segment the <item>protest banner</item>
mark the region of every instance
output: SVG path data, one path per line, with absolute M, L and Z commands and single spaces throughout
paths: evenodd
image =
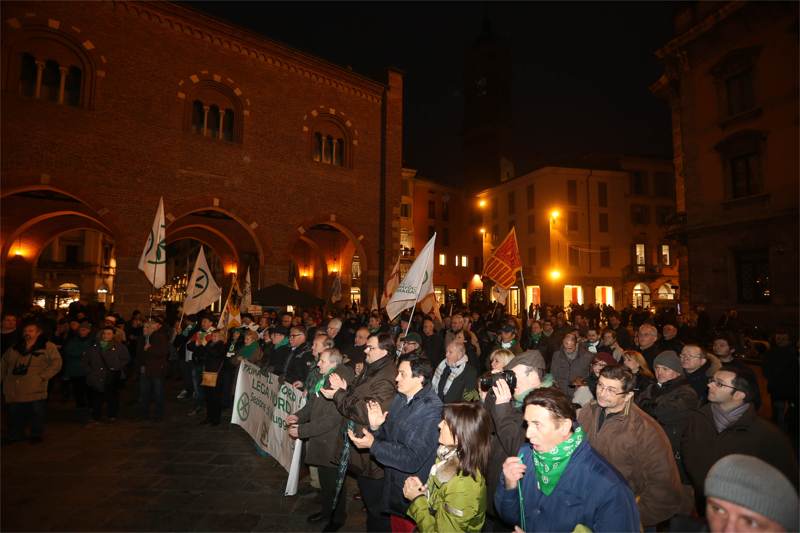
M 301 408 L 305 402 L 305 397 L 289 384 L 281 383 L 275 374 L 261 372 L 260 368 L 244 360 L 240 366 L 236 384 L 231 423 L 239 425 L 253 438 L 257 446 L 277 460 L 289 473 L 285 494 L 289 496 L 296 494 L 299 475 L 301 442 L 289 437 L 286 418 Z

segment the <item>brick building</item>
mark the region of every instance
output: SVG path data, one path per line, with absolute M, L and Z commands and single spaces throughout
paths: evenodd
M 425 179 L 417 175 L 417 170 L 404 168 L 401 187 L 400 227 L 401 273 L 405 273 L 432 235 L 436 231 L 434 278 L 434 283 L 437 299 L 440 303 L 468 303 L 472 292 L 481 292 L 483 287 L 480 277 L 482 263 L 480 239 L 476 230 L 477 222 L 474 197 L 461 188 L 448 186 Z
M 26 307 L 30 304 L 35 266 L 42 250 L 58 235 L 75 230 L 97 230 L 113 243 L 114 279 L 112 296 L 116 309 L 124 314 L 147 305 L 151 286 L 136 268 L 160 195 L 165 201 L 167 244 L 186 240 L 201 241 L 216 253 L 229 273 L 250 268 L 254 287 L 299 278 L 300 287 L 324 296 L 329 292 L 333 274 L 341 272 L 344 295 L 354 283 L 361 292 L 380 286 L 385 271 L 398 253 L 399 228 L 392 224 L 399 212 L 402 138 L 403 75 L 390 69 L 384 84 L 175 4 L 148 2 L 6 2 L 3 6 L 2 59 L 2 222 L 0 237 L 5 307 Z
M 671 108 L 678 219 L 673 231 L 686 245 L 689 259 L 681 273 L 682 296 L 696 304 L 705 304 L 715 319 L 728 308 L 736 307 L 743 320 L 763 326 L 776 323 L 795 328 L 798 320 L 798 186 L 800 182 L 798 118 L 798 3 L 757 2 L 699 2 L 682 5 L 675 13 L 675 37 L 656 52 L 666 71 L 650 90 L 666 100 Z
M 573 303 L 607 303 L 619 308 L 630 305 L 648 307 L 675 305 L 679 287 L 675 243 L 666 238 L 666 222 L 674 212 L 674 181 L 670 161 L 640 157 L 592 157 L 574 165 L 543 167 L 478 193 L 478 204 L 482 212 L 483 257 L 487 259 L 513 226 L 517 236 L 526 287 L 526 302 L 566 305 Z M 512 312 L 518 312 L 520 300 L 519 288 L 514 287 L 506 304 Z

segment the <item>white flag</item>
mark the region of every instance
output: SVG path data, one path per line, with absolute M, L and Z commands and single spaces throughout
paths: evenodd
M 377 291 L 373 288 L 372 295 L 372 300 L 371 304 L 370 311 L 377 311 L 379 310 L 377 300 Z
M 332 285 L 331 302 L 335 303 L 342 299 L 342 290 L 340 274 L 337 272 Z
M 408 271 L 402 282 L 398 285 L 386 306 L 386 310 L 391 321 L 405 309 L 413 307 L 417 301 L 421 300 L 434 291 L 433 282 L 434 260 L 434 246 L 436 235 L 435 232 Z
M 242 294 L 241 309 L 248 313 L 248 309 L 252 303 L 252 289 L 249 270 L 249 266 L 248 266 L 244 282 L 244 286 L 242 288 Z
M 388 303 L 401 280 L 400 275 L 400 255 L 398 259 L 386 281 L 384 290 L 381 297 L 381 302 L 380 304 L 381 308 L 386 308 Z
M 194 314 L 202 310 L 211 305 L 219 299 L 222 291 L 213 278 L 205 256 L 203 247 L 201 245 L 186 291 L 186 297 L 183 304 L 183 310 L 184 314 L 189 315 Z
M 163 201 L 163 197 L 160 199 L 155 219 L 137 268 L 144 273 L 153 286 L 158 289 L 164 286 L 166 277 L 166 259 L 165 222 Z
M 492 293 L 496 301 L 500 303 L 501 305 L 505 305 L 507 300 L 508 293 L 508 289 L 505 289 L 495 284 L 492 288 Z

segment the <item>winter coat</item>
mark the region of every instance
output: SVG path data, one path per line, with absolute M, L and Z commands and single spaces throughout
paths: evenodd
M 354 431 L 355 435 L 362 435 L 362 429 L 370 426 L 367 412 L 366 401 L 371 400 L 378 402 L 384 412 L 388 409 L 396 394 L 395 385 L 395 380 L 397 372 L 393 359 L 393 354 L 388 354 L 373 363 L 366 363 L 363 371 L 346 390 L 338 390 L 334 395 L 333 400 L 338 410 L 345 419 L 345 423 L 351 421 L 355 423 Z M 360 450 L 354 446 L 350 446 L 350 458 L 349 467 L 355 474 L 375 479 L 383 478 L 383 468 L 371 458 L 370 450 Z
M 291 349 L 291 347 L 287 344 L 276 348 L 274 344 L 269 343 L 263 351 L 262 364 L 271 372 L 279 376 L 283 376 L 283 369 Z
M 201 364 L 204 372 L 219 372 L 215 387 L 206 387 L 206 389 L 211 389 L 221 393 L 223 386 L 223 379 L 222 375 L 226 370 L 227 356 L 227 344 L 223 340 L 203 345 L 196 345 L 193 355 L 193 359 Z
M 137 371 L 144 367 L 144 375 L 148 377 L 159 378 L 165 377 L 168 365 L 168 361 L 170 353 L 170 344 L 169 339 L 165 330 L 162 328 L 150 334 L 149 339 L 144 335 L 139 336 L 136 342 L 136 351 Z
M 284 380 L 290 384 L 297 381 L 304 382 L 310 371 L 315 366 L 316 361 L 312 353 L 311 347 L 309 343 L 304 343 L 290 350 L 284 365 L 285 371 Z
M 692 498 L 684 491 L 668 438 L 659 424 L 631 401 L 622 412 L 607 417 L 598 431 L 599 419 L 602 409 L 595 401 L 578 410 L 578 422 L 584 430 L 590 445 L 626 479 L 638 501 L 638 506 L 643 526 L 653 526 L 690 507 Z
M 730 454 L 742 454 L 754 456 L 772 465 L 780 471 L 797 486 L 798 472 L 793 450 L 788 440 L 774 425 L 758 416 L 751 405 L 739 419 L 720 433 L 716 431 L 710 403 L 692 412 L 681 442 L 681 454 L 684 466 L 697 494 L 703 494 L 704 481 L 709 470 L 718 459 Z
M 486 481 L 489 488 L 495 488 L 502 476 L 502 465 L 506 458 L 515 455 L 520 448 L 526 441 L 525 429 L 522 410 L 515 407 L 513 400 L 502 404 L 496 404 L 494 393 L 490 392 L 483 404 L 489 413 L 493 423 L 493 429 L 490 447 L 490 458 L 486 474 Z M 494 498 L 490 498 L 487 504 L 487 511 L 491 514 L 496 515 L 494 508 Z
M 532 448 L 525 444 L 520 450 L 522 461 L 527 467 L 526 473 L 521 480 L 523 500 L 526 522 L 526 532 L 572 532 L 579 523 L 593 532 L 636 532 L 640 530 L 640 519 L 634 496 L 626 482 L 614 468 L 584 440 L 573 453 L 553 492 L 548 496 L 539 490 L 532 458 Z M 502 475 L 493 498 L 499 515 L 507 524 L 520 525 L 520 499 L 517 487 L 507 491 Z
M 487 499 L 487 488 L 483 476 L 478 472 L 475 479 L 458 471 L 459 462 L 457 457 L 453 457 L 439 467 L 436 473 L 427 478 L 427 494 L 417 498 L 410 504 L 407 514 L 416 522 L 419 533 L 469 532 L 481 532 L 484 523 Z
M 306 440 L 305 455 L 305 464 L 328 467 L 338 463 L 340 456 L 336 454 L 341 449 L 342 439 L 342 416 L 338 411 L 334 403 L 319 395 L 310 394 L 304 407 L 295 413 L 298 417 L 298 435 L 300 439 Z M 338 375 L 349 385 L 353 382 L 354 376 L 353 371 L 347 366 L 343 364 L 337 366 L 333 372 Z M 327 378 L 323 388 L 328 386 Z
M 68 378 L 86 376 L 86 370 L 81 361 L 84 353 L 90 348 L 95 341 L 94 337 L 91 333 L 83 338 L 76 334 L 69 338 L 65 343 L 61 351 L 63 362 L 63 375 Z
M 705 364 L 693 372 L 685 372 L 687 383 L 691 386 L 698 396 L 701 405 L 706 403 L 708 394 L 708 379 L 713 376 L 716 371 L 721 367 L 721 364 L 716 356 L 709 354 L 708 359 Z
M 634 373 L 634 386 L 633 390 L 634 394 L 634 398 L 637 399 L 651 384 L 655 383 L 655 379 L 649 377 L 644 375 L 640 372 Z
M 421 335 L 422 339 L 422 347 L 424 352 L 430 361 L 433 368 L 435 368 L 443 360 L 445 355 L 444 340 L 441 334 L 434 332 L 432 335 L 428 336 L 424 334 Z
M 638 349 L 646 361 L 650 369 L 654 371 L 654 361 L 657 356 L 663 351 L 660 347 L 658 342 L 653 344 L 653 345 L 646 349 Z
M 26 350 L 25 340 L 21 339 L 4 353 L 0 370 L 0 377 L 3 383 L 3 393 L 7 403 L 23 403 L 46 399 L 49 380 L 59 373 L 62 366 L 62 359 L 55 344 L 47 341 L 41 334 L 30 350 Z M 14 367 L 27 367 L 27 372 L 23 375 L 14 375 Z
M 442 402 L 430 386 L 426 384 L 409 402 L 403 394 L 398 393 L 390 405 L 387 419 L 377 431 L 370 451 L 375 460 L 384 467 L 384 481 L 382 497 L 382 508 L 384 512 L 401 516 L 405 516 L 409 503 L 403 496 L 403 487 L 406 479 L 411 476 L 416 476 L 425 484 L 435 459 L 438 446 L 439 431 L 438 426 L 442 419 Z
M 570 360 L 563 351 L 563 349 L 557 350 L 553 355 L 551 366 L 551 372 L 555 381 L 555 385 L 571 399 L 574 393 L 575 389 L 570 386 L 574 379 L 587 377 L 591 369 L 591 361 L 595 355 L 579 346 L 578 351 L 574 359 Z
M 98 340 L 85 352 L 82 362 L 87 372 L 86 382 L 88 386 L 97 391 L 101 392 L 105 391 L 106 383 L 114 379 L 115 375 L 120 376 L 120 374 L 130 361 L 130 356 L 126 347 L 123 343 L 112 341 L 108 350 L 103 351 Z
M 652 383 L 639 397 L 637 403 L 644 411 L 661 424 L 670 441 L 676 460 L 680 465 L 680 443 L 692 410 L 699 406 L 699 400 L 696 393 L 688 383 L 685 377 L 680 377 L 662 384 Z
M 476 369 L 471 363 L 467 362 L 462 373 L 453 380 L 450 386 L 442 399 L 442 403 L 446 404 L 471 400 L 477 389 L 478 374 Z M 438 390 L 434 391 L 438 395 Z

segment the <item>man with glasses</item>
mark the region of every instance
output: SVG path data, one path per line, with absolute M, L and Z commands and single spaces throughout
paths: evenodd
M 290 352 L 285 361 L 283 374 L 286 382 L 291 384 L 296 388 L 302 389 L 312 367 L 316 364 L 316 360 L 313 355 L 311 347 L 306 339 L 306 329 L 302 326 L 295 326 L 290 329 L 289 340 Z
M 734 453 L 755 456 L 774 466 L 791 480 L 797 481 L 797 467 L 789 441 L 775 426 L 758 416 L 753 405 L 753 391 L 756 384 L 746 372 L 737 367 L 724 367 L 715 373 L 708 383 L 708 403 L 692 413 L 681 443 L 681 454 L 684 466 L 697 496 L 703 495 L 703 483 L 713 464 L 722 457 Z M 698 510 L 702 512 L 705 507 L 702 501 L 698 501 Z
M 606 366 L 600 373 L 596 391 L 596 400 L 579 410 L 577 419 L 592 447 L 620 472 L 628 483 L 637 499 L 642 525 L 646 528 L 652 528 L 680 512 L 688 510 L 690 498 L 685 493 L 667 436 L 659 424 L 633 403 L 634 375 L 623 365 Z
M 708 378 L 712 376 L 719 369 L 721 365 L 716 357 L 705 352 L 699 345 L 693 344 L 686 344 L 680 352 L 680 357 L 681 365 L 685 373 L 687 382 L 694 390 L 697 394 L 701 405 L 706 404 L 708 393 Z
M 654 325 L 647 323 L 641 325 L 638 330 L 637 337 L 637 342 L 640 352 L 644 357 L 651 369 L 654 368 L 654 361 L 657 355 L 662 351 L 658 343 L 658 330 Z

